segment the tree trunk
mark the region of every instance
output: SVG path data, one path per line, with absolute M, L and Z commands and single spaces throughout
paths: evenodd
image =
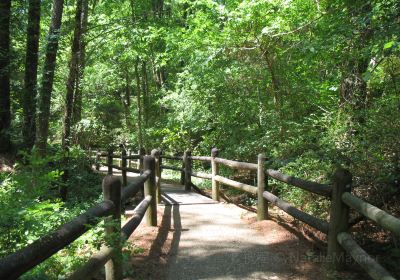
M 144 113 L 143 115 L 144 119 L 144 123 L 146 127 L 148 126 L 149 106 L 149 89 L 148 84 L 147 67 L 147 63 L 144 61 L 142 61 L 142 81 L 143 101 L 143 108 Z
M 66 100 L 64 116 L 64 125 L 62 141 L 62 146 L 67 148 L 70 144 L 71 130 L 74 95 L 74 91 L 79 73 L 79 58 L 81 34 L 81 28 L 82 6 L 82 0 L 77 0 L 76 3 L 75 24 L 73 41 L 71 48 L 71 57 L 69 65 L 69 74 L 68 79 L 66 85 Z
M 131 100 L 132 93 L 131 78 L 128 71 L 126 69 L 125 72 L 125 89 L 124 94 L 121 94 L 121 100 L 124 107 L 125 120 L 127 129 L 131 131 L 133 127 L 132 124 L 130 112 Z
M 367 71 L 370 58 L 366 53 L 365 49 L 372 44 L 370 42 L 372 38 L 373 32 L 371 24 L 371 17 L 372 7 L 371 3 L 367 3 L 364 1 L 346 1 L 345 4 L 349 12 L 349 18 L 361 18 L 363 23 L 360 27 L 357 33 L 360 34 L 355 38 L 349 53 L 350 59 L 345 62 L 345 66 L 342 75 L 340 91 L 340 107 L 345 103 L 349 103 L 355 111 L 358 111 L 366 106 L 368 102 L 368 95 L 367 84 L 362 75 Z M 362 117 L 357 120 L 360 123 L 364 122 Z
M 263 50 L 264 54 L 264 57 L 267 63 L 268 69 L 270 73 L 271 77 L 271 89 L 273 97 L 273 101 L 279 120 L 280 125 L 279 128 L 279 135 L 281 139 L 284 139 L 285 126 L 284 128 L 285 123 L 283 120 L 284 118 L 282 109 L 283 105 L 283 100 L 282 96 L 284 92 L 281 86 L 281 84 L 278 76 L 276 72 L 276 63 L 273 58 L 267 50 L 268 46 Z
M 137 119 L 138 135 L 138 142 L 139 148 L 143 148 L 143 144 L 142 127 L 142 113 L 141 94 L 141 85 L 138 67 L 139 63 L 139 59 L 138 58 L 135 64 L 135 72 L 137 87 L 136 96 L 137 94 L 137 115 L 138 115 Z
M 84 75 L 84 71 L 86 63 L 86 39 L 85 37 L 87 29 L 88 21 L 88 0 L 83 0 L 82 4 L 81 25 L 81 38 L 80 42 L 79 61 L 78 69 L 79 69 L 78 77 L 76 78 L 76 82 L 74 96 L 73 107 L 72 124 L 75 124 L 81 120 L 82 110 L 82 87 L 81 82 Z
M 40 22 L 41 0 L 29 0 L 29 1 L 27 37 L 26 56 L 25 69 L 24 86 L 23 109 L 24 116 L 23 129 L 23 139 L 25 147 L 29 150 L 31 150 L 34 144 L 35 138 L 35 121 L 36 109 L 37 87 L 38 52 L 39 52 Z
M 11 6 L 11 0 L 2 0 L 0 3 L 0 152 L 5 152 L 9 150 L 11 146 L 9 129 L 10 129 L 11 120 L 10 103 L 10 28 Z
M 48 135 L 50 109 L 51 95 L 53 87 L 53 81 L 54 77 L 60 32 L 64 0 L 53 0 L 53 8 L 51 22 L 46 49 L 46 55 L 44 65 L 42 81 L 38 103 L 38 113 L 35 144 L 40 155 L 46 155 L 46 147 Z

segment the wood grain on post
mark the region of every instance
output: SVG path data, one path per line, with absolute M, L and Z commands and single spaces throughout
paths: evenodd
M 113 167 L 112 169 L 113 161 L 113 150 L 111 149 L 108 150 L 107 158 L 107 162 L 108 170 L 107 174 L 110 175 L 114 174 L 113 173 Z
M 349 211 L 349 207 L 343 202 L 341 197 L 344 192 L 351 192 L 352 177 L 351 173 L 347 170 L 339 168 L 335 173 L 333 179 L 332 196 L 331 201 L 330 216 L 328 236 L 328 246 L 327 259 L 329 268 L 333 270 L 338 270 L 342 268 L 345 262 L 346 257 L 345 255 L 345 251 L 339 243 L 337 237 L 340 232 L 346 232 L 348 229 Z
M 145 149 L 142 147 L 140 147 L 138 151 L 139 156 L 138 163 L 138 168 L 141 176 L 143 174 L 144 164 Z M 144 192 L 144 186 L 142 186 L 141 191 L 141 195 L 143 199 L 145 197 Z
M 267 186 L 268 182 L 266 179 L 265 172 L 265 168 L 264 166 L 266 158 L 264 154 L 259 154 L 258 157 L 257 179 L 257 220 L 259 221 L 264 220 L 267 218 L 268 214 L 268 203 L 266 199 L 264 198 L 263 194 L 266 189 L 266 184 Z
M 161 178 L 160 159 L 160 150 L 156 149 L 152 150 L 151 154 L 155 159 L 155 167 L 156 185 L 156 197 L 158 205 L 160 202 L 161 204 Z
M 161 148 L 159 151 L 160 155 L 159 159 L 160 173 L 160 180 L 161 182 L 163 167 L 162 169 L 163 161 L 163 151 Z
M 184 183 L 186 192 L 191 190 L 191 174 L 192 168 L 191 155 L 191 151 L 187 150 L 186 150 L 183 157 L 184 159 L 184 163 L 185 169 L 184 167 L 185 178 L 185 182 Z
M 121 183 L 119 179 L 115 177 L 108 175 L 103 180 L 102 188 L 103 190 L 103 196 L 105 200 L 111 200 L 115 206 L 114 211 L 112 216 L 105 218 L 105 235 L 106 239 L 109 243 L 109 247 L 113 248 L 113 253 L 111 259 L 106 263 L 105 268 L 106 280 L 122 280 L 122 249 L 120 237 L 121 233 Z
M 127 169 L 127 161 L 126 157 L 127 153 L 125 148 L 121 145 L 121 166 L 122 182 L 122 186 L 125 187 L 127 186 L 127 172 L 126 167 Z
M 219 172 L 219 168 L 218 164 L 215 160 L 216 156 L 217 157 L 219 152 L 217 148 L 213 148 L 211 151 L 211 157 L 212 177 L 212 199 L 216 201 L 220 201 L 219 190 L 219 183 L 216 179 L 215 177 L 217 176 Z
M 150 196 L 152 197 L 150 205 L 146 212 L 146 219 L 147 225 L 152 226 L 157 226 L 157 210 L 156 191 L 155 168 L 155 158 L 152 156 L 144 156 L 144 170 L 150 170 L 150 175 L 144 184 L 144 194 L 146 198 L 146 196 Z

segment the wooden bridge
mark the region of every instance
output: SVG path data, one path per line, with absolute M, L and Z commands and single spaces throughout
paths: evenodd
M 118 156 L 111 151 L 96 153 L 96 169 L 100 170 L 102 165 L 107 167 L 107 175 L 103 181 L 103 191 L 104 201 L 92 207 L 85 213 L 26 247 L 0 260 L 0 279 L 16 279 L 24 273 L 42 262 L 72 242 L 99 222 L 98 218 L 103 217 L 107 223 L 105 230 L 106 235 L 113 240 L 112 244 L 106 244 L 81 267 L 70 275 L 68 279 L 88 279 L 104 266 L 107 280 L 122 279 L 123 272 L 122 259 L 122 244 L 136 230 L 144 216 L 148 226 L 157 226 L 157 207 L 172 208 L 174 219 L 174 228 L 179 235 L 179 245 L 175 256 L 171 261 L 166 272 L 166 279 L 297 279 L 289 262 L 269 248 L 271 244 L 260 233 L 245 226 L 240 220 L 243 210 L 234 206 L 220 203 L 220 183 L 257 196 L 257 219 L 261 221 L 268 218 L 268 204 L 272 203 L 290 215 L 327 235 L 327 247 L 326 264 L 329 269 L 338 270 L 344 265 L 347 253 L 374 279 L 394 279 L 386 270 L 363 250 L 353 239 L 350 233 L 349 208 L 353 209 L 395 234 L 400 235 L 400 220 L 351 194 L 351 173 L 342 169 L 335 171 L 332 184 L 321 184 L 304 180 L 283 174 L 279 171 L 266 168 L 265 156 L 259 155 L 257 163 L 242 162 L 219 158 L 217 149 L 213 149 L 210 156 L 192 156 L 188 150 L 181 156 L 162 155 L 159 150 L 153 150 L 151 155 L 144 155 L 144 151 L 131 155 L 123 148 Z M 325 221 L 304 212 L 277 197 L 268 190 L 268 178 L 274 179 L 305 190 L 329 199 L 331 204 L 330 221 Z M 221 176 L 219 170 L 222 165 L 229 168 L 247 170 L 257 173 L 257 185 L 253 186 Z M 121 228 L 121 217 L 122 209 L 126 202 L 141 191 L 144 195 L 142 200 L 132 212 L 128 221 Z M 205 197 L 192 191 L 197 189 L 191 182 L 193 176 L 212 181 L 212 198 Z M 181 184 L 161 184 L 162 172 L 165 168 L 181 172 Z M 211 163 L 211 173 L 197 172 L 193 171 L 193 161 Z M 165 161 L 173 162 L 178 160 L 179 166 L 165 164 Z M 132 160 L 138 161 L 136 168 L 132 168 Z M 102 157 L 108 158 L 106 163 L 101 162 Z M 113 174 L 114 170 L 119 170 L 121 174 Z

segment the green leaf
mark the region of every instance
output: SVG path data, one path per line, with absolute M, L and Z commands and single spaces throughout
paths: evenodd
M 391 42 L 387 42 L 384 46 L 384 49 L 388 49 L 393 47 L 392 46 L 396 43 L 393 41 L 389 41 Z

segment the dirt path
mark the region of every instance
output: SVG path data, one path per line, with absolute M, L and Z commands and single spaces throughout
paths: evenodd
M 179 240 L 174 242 L 180 245 L 175 249 L 170 262 L 167 274 L 167 279 L 191 279 L 211 279 L 292 279 L 293 273 L 283 257 L 268 249 L 272 245 L 258 232 L 246 226 L 240 217 L 245 214 L 242 209 L 229 205 L 221 204 L 206 205 L 173 205 L 173 211 L 174 229 L 181 231 L 178 236 Z
M 323 270 L 307 242 L 289 231 L 272 220 L 256 222 L 255 215 L 232 204 L 216 203 L 204 197 L 197 204 L 194 198 L 197 194 L 189 193 L 185 194 L 181 186 L 163 185 L 163 192 L 166 205 L 159 207 L 159 224 L 157 228 L 142 225 L 130 240 L 132 245 L 143 250 L 133 255 L 131 260 L 132 272 L 132 279 L 165 279 L 169 280 L 192 279 L 295 279 L 301 280 L 312 279 L 327 279 Z

